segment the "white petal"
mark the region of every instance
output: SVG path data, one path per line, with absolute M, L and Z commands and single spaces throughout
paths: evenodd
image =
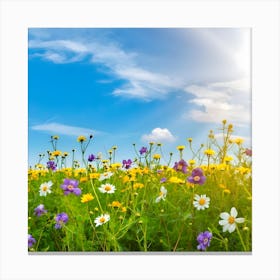
M 200 196 L 196 194 L 194 198 L 196 199 L 194 200 L 200 200 Z
M 223 226 L 223 232 L 226 232 L 228 230 L 229 226 L 229 224 L 227 224 Z
M 228 230 L 231 234 L 236 228 L 236 224 L 234 223 L 230 225 Z
M 235 222 L 240 223 L 242 223 L 246 220 L 243 218 L 237 218 L 236 217 Z
M 228 222 L 227 220 L 221 220 L 220 219 L 219 224 L 223 226 L 229 223 Z
M 230 212 L 231 216 L 233 216 L 235 219 L 237 217 L 238 213 L 235 207 L 232 207 Z
M 220 218 L 225 219 L 223 220 L 228 220 L 229 216 L 230 216 L 229 213 L 225 212 L 224 212 L 220 214 Z

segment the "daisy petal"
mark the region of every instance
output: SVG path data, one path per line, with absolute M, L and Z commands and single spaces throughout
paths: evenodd
M 238 213 L 235 207 L 232 207 L 230 212 L 231 216 L 233 216 L 235 219 L 237 217 Z
M 224 212 L 220 214 L 220 218 L 225 219 L 223 220 L 228 220 L 229 216 L 230 216 L 229 213 L 225 212 Z
M 240 223 L 242 223 L 246 220 L 243 218 L 237 218 L 236 217 L 235 222 Z

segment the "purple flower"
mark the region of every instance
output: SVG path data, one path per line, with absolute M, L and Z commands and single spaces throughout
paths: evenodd
M 185 173 L 187 173 L 187 168 L 188 166 L 186 162 L 182 159 L 178 162 L 175 162 L 173 169 L 180 172 Z
M 68 222 L 68 218 L 69 219 L 67 214 L 63 212 L 59 214 L 58 213 L 55 219 L 56 220 L 55 229 L 59 229 L 62 228 L 63 225 Z
M 204 184 L 204 183 L 206 179 L 206 178 L 203 174 L 203 172 L 201 168 L 196 168 L 192 170 L 192 173 L 190 177 L 187 178 L 188 182 L 195 184 L 200 184 L 200 185 Z
M 143 147 L 139 150 L 140 154 L 141 155 L 142 155 L 146 153 L 148 152 L 146 151 L 148 151 L 146 147 Z
M 88 157 L 88 161 L 91 162 L 95 160 L 96 158 L 96 156 L 92 154 L 91 153 Z
M 197 236 L 197 240 L 199 244 L 197 247 L 198 251 L 199 250 L 205 251 L 210 245 L 210 244 L 212 237 L 212 233 L 208 231 L 204 231 L 206 232 L 202 232 Z
M 64 195 L 68 195 L 68 194 L 72 193 L 78 196 L 79 195 L 81 194 L 81 189 L 79 188 L 78 187 L 79 182 L 77 180 L 71 179 L 64 179 L 63 184 L 62 183 L 61 187 L 64 191 Z
M 55 162 L 53 161 L 48 161 L 47 164 L 47 168 L 52 170 L 55 171 L 57 166 Z
M 167 178 L 163 177 L 162 179 L 161 177 L 160 183 L 163 183 L 167 181 Z
M 252 155 L 252 150 L 247 148 L 246 147 L 245 153 L 246 155 L 251 157 Z
M 48 212 L 46 211 L 43 204 L 41 204 L 37 206 L 34 210 L 34 215 L 38 216 L 38 217 Z
M 35 238 L 31 235 L 29 233 L 28 235 L 28 246 L 29 248 L 33 246 L 36 242 Z
M 123 160 L 122 164 L 123 162 L 123 166 L 125 169 L 129 169 L 130 168 L 132 163 L 131 159 L 127 159 L 129 160 Z

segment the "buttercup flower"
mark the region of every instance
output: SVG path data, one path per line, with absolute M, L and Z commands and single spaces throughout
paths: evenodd
M 84 194 L 81 198 L 81 202 L 83 203 L 86 203 L 94 199 L 93 195 L 90 193 L 86 193 L 88 194 Z
M 153 157 L 153 159 L 159 160 L 161 157 L 161 155 L 159 154 L 154 154 Z
M 227 232 L 232 233 L 236 228 L 236 223 L 242 223 L 246 220 L 243 218 L 236 218 L 238 214 L 238 213 L 235 207 L 232 207 L 230 213 L 230 214 L 226 212 L 221 213 L 220 216 L 221 220 L 219 222 L 220 225 L 223 226 L 223 232 L 229 231 Z
M 41 204 L 37 206 L 34 210 L 34 215 L 38 216 L 38 217 L 48 212 L 46 211 L 43 204 Z
M 163 186 L 161 186 L 159 195 L 156 199 L 155 202 L 157 203 L 161 201 L 159 200 L 165 200 L 167 193 L 167 189 Z
M 178 149 L 176 150 L 182 151 L 186 148 L 185 147 L 184 145 L 181 145 L 176 147 Z
M 40 196 L 45 196 L 49 193 L 51 193 L 51 186 L 53 185 L 52 181 L 47 182 L 43 183 L 40 186 L 40 191 L 39 189 Z
M 195 184 L 200 184 L 200 185 L 204 184 L 204 183 L 206 179 L 206 178 L 203 174 L 203 172 L 201 168 L 196 168 L 192 170 L 192 173 L 190 177 L 187 178 L 188 182 Z
M 140 154 L 141 155 L 142 155 L 146 153 L 147 153 L 148 149 L 145 147 L 143 147 L 139 150 Z
M 103 214 L 99 216 L 94 220 L 94 223 L 96 224 L 96 228 L 97 227 L 104 224 L 110 220 L 110 215 L 106 214 Z
M 110 194 L 115 192 L 116 188 L 114 185 L 110 184 L 106 183 L 108 184 L 102 184 L 99 188 L 100 192 L 105 193 L 110 193 Z
M 28 246 L 29 248 L 33 246 L 36 242 L 36 240 L 32 235 L 28 234 Z
M 210 198 L 205 195 L 198 195 L 196 194 L 194 198 L 193 204 L 196 209 L 199 210 L 204 210 L 205 208 L 209 208 L 210 200 Z
M 81 194 L 81 189 L 79 188 L 78 187 L 79 182 L 77 180 L 71 179 L 64 179 L 63 183 L 60 187 L 64 190 L 64 195 L 70 195 L 68 194 L 72 193 L 78 196 L 79 195 Z
M 68 222 L 68 218 L 69 219 L 67 214 L 63 212 L 59 214 L 58 213 L 55 219 L 56 220 L 55 229 L 59 229 L 62 228 L 63 225 Z
M 173 169 L 180 172 L 185 173 L 187 173 L 187 168 L 188 166 L 186 162 L 182 159 L 178 162 L 175 162 Z
M 77 141 L 82 143 L 82 142 L 86 141 L 86 137 L 82 135 L 78 137 L 77 140 Z
M 215 151 L 211 149 L 208 149 L 204 151 L 204 154 L 208 156 L 211 156 L 215 154 Z
M 202 232 L 197 236 L 197 240 L 199 244 L 197 247 L 198 251 L 199 250 L 205 251 L 210 245 L 210 244 L 212 237 L 212 233 L 208 231 L 204 231 L 206 232 Z

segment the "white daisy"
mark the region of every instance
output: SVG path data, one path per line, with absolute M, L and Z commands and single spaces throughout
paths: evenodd
M 102 181 L 111 177 L 114 173 L 113 173 L 109 171 L 101 174 L 100 173 L 99 181 Z
M 99 188 L 100 192 L 105 193 L 110 193 L 110 194 L 115 192 L 116 188 L 114 185 L 107 183 L 106 184 L 102 184 Z
M 206 194 L 202 195 L 198 195 L 196 194 L 194 198 L 193 204 L 196 209 L 199 210 L 204 210 L 204 209 L 209 207 L 210 202 L 210 198 L 205 195 Z
M 159 195 L 156 199 L 155 202 L 157 203 L 161 201 L 159 200 L 165 200 L 167 193 L 167 189 L 163 186 L 162 185 L 160 189 L 160 193 Z
M 95 218 L 94 222 L 96 225 L 97 228 L 99 226 L 102 225 L 110 220 L 110 215 L 107 214 L 103 214 L 101 215 L 96 218 Z
M 229 231 L 229 233 L 232 233 L 236 228 L 236 223 L 242 223 L 246 220 L 243 218 L 236 218 L 238 214 L 238 213 L 235 207 L 232 207 L 230 213 L 230 214 L 226 212 L 221 213 L 220 216 L 221 220 L 219 222 L 220 225 L 223 226 L 223 232 Z
M 45 196 L 48 194 L 46 193 L 51 193 L 51 186 L 54 184 L 50 181 L 48 182 L 42 183 L 40 186 L 40 191 L 39 189 L 40 196 Z

